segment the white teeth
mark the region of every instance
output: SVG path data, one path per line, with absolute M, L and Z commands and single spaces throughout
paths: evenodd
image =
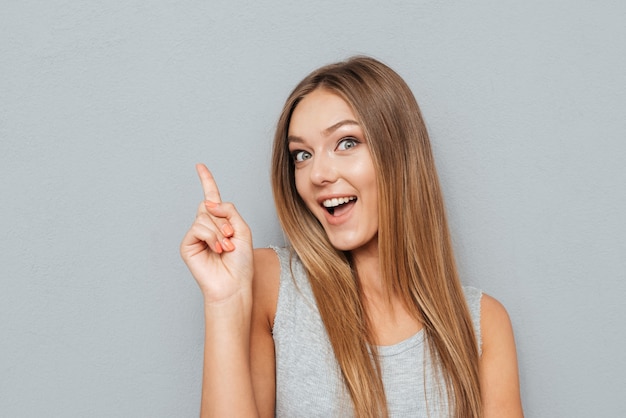
M 352 196 L 350 197 L 344 197 L 328 199 L 323 201 L 323 206 L 327 208 L 337 207 L 338 206 L 342 204 L 348 203 L 349 201 L 356 200 L 356 196 Z

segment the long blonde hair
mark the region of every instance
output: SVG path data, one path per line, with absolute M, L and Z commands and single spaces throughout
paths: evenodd
M 355 114 L 369 145 L 377 177 L 379 219 L 378 244 L 384 286 L 388 294 L 399 295 L 411 314 L 422 322 L 432 360 L 446 385 L 452 417 L 481 417 L 481 398 L 478 373 L 478 348 L 470 316 L 456 269 L 443 201 L 427 131 L 417 103 L 409 88 L 399 75 L 383 63 L 368 57 L 354 57 L 344 62 L 328 65 L 313 72 L 297 85 L 287 100 L 278 123 L 274 141 L 272 171 L 272 184 L 278 216 L 286 236 L 305 267 L 324 324 L 358 417 L 388 416 L 387 406 L 378 359 L 369 352 L 376 352 L 358 282 L 348 253 L 337 250 L 332 246 L 318 220 L 312 215 L 296 191 L 293 163 L 288 150 L 287 137 L 291 115 L 301 99 L 312 91 L 322 88 L 336 94 L 347 102 Z

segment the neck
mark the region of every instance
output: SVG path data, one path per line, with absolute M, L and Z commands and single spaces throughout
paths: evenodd
M 385 293 L 380 265 L 380 259 L 378 250 L 377 241 L 372 244 L 351 252 L 352 259 L 354 268 L 356 272 L 363 295 L 367 299 L 385 299 Z
M 352 259 L 357 275 L 361 289 L 361 296 L 371 334 L 372 342 L 377 345 L 392 345 L 404 340 L 415 334 L 422 326 L 418 318 L 408 310 L 400 296 L 387 289 L 383 279 L 377 245 L 368 249 L 360 249 L 352 252 Z

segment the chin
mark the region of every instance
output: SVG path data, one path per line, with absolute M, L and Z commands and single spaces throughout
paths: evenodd
M 329 236 L 329 240 L 333 247 L 337 250 L 346 252 L 350 252 L 361 249 L 365 249 L 372 246 L 372 245 L 377 247 L 377 241 L 375 236 L 372 240 L 364 241 L 343 240 L 335 239 Z
M 350 251 L 351 247 L 347 246 L 343 243 L 339 242 L 337 242 L 329 238 L 330 243 L 334 249 L 341 251 Z
M 331 244 L 336 250 L 343 251 L 351 251 L 356 248 L 359 246 L 352 243 L 348 242 L 344 240 L 334 239 L 330 236 L 328 236 L 329 240 Z

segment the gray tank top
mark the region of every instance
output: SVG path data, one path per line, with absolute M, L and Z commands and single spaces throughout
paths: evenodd
M 296 255 L 291 256 L 287 248 L 274 248 L 279 257 L 281 268 L 279 294 L 273 332 L 276 362 L 276 417 L 353 417 L 352 402 L 342 380 L 340 370 L 329 341 L 304 269 Z M 436 376 L 428 354 L 428 346 L 425 342 L 422 330 L 413 336 L 393 346 L 379 346 L 378 349 L 390 417 L 448 417 L 447 395 L 444 383 Z M 481 291 L 471 287 L 464 287 L 465 296 L 469 307 L 480 348 L 480 307 Z

